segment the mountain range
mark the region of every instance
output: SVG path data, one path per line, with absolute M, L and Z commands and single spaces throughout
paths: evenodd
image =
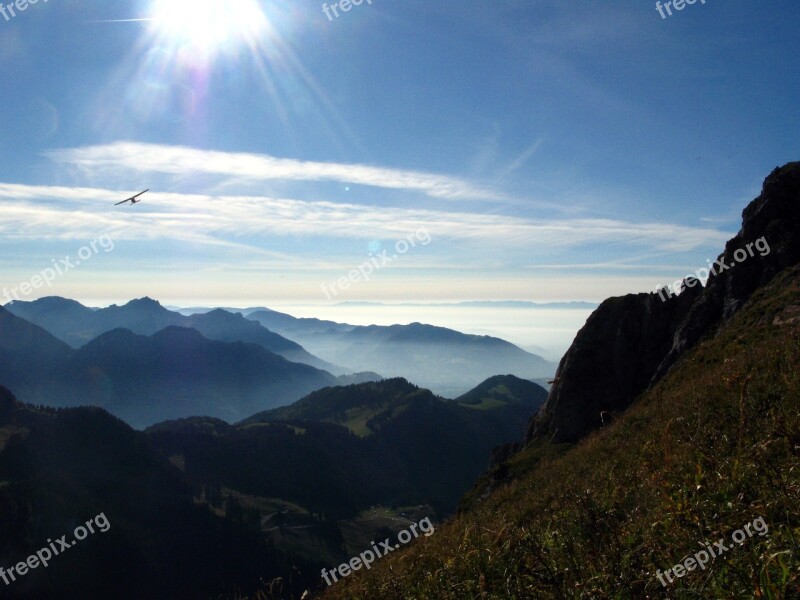
M 262 580 L 278 586 L 282 598 L 317 585 L 320 566 L 346 560 L 371 540 L 382 540 L 405 526 L 411 513 L 439 520 L 452 512 L 460 496 L 487 467 L 491 447 L 520 435 L 527 422 L 547 396 L 538 385 L 510 376 L 497 376 L 458 401 L 444 400 L 401 379 L 329 388 L 315 392 L 293 406 L 258 414 L 234 425 L 206 416 L 157 423 L 140 433 L 100 408 L 50 408 L 20 403 L 6 388 L 0 388 L 0 561 L 0 565 L 16 564 L 49 538 L 72 531 L 76 520 L 103 512 L 111 524 L 108 534 L 93 537 L 13 588 L 14 597 L 23 598 L 199 598 L 254 591 Z M 120 329 L 100 337 L 122 335 L 133 345 L 151 340 Z M 167 329 L 159 334 L 197 337 L 196 331 Z M 122 340 L 111 339 L 112 349 Z
M 122 598 L 228 597 L 295 598 L 474 597 L 490 598 L 647 597 L 672 594 L 658 578 L 674 564 L 759 519 L 769 526 L 768 535 L 753 537 L 701 570 L 688 570 L 674 588 L 678 596 L 785 598 L 798 597 L 800 505 L 800 379 L 800 162 L 771 172 L 759 196 L 744 210 L 742 227 L 717 260 L 735 266 L 712 275 L 704 287 L 687 278 L 679 295 L 633 294 L 604 301 L 587 321 L 559 365 L 550 392 L 518 376 L 493 374 L 451 401 L 402 377 L 344 385 L 331 373 L 281 357 L 263 344 L 305 347 L 322 361 L 391 373 L 390 360 L 442 386 L 483 369 L 502 373 L 544 366 L 508 342 L 425 325 L 359 327 L 262 310 L 236 315 L 220 309 L 174 325 L 174 313 L 147 299 L 98 312 L 59 299 L 10 306 L 39 325 L 0 307 L 0 383 L 15 389 L 0 389 L 0 565 L 12 565 L 85 518 L 103 512 L 113 526 L 107 535 L 93 537 L 0 595 L 27 598 L 117 597 Z M 319 569 L 342 562 L 427 516 L 436 523 L 436 531 L 327 589 L 320 584 Z M 739 261 L 737 250 L 767 240 L 771 251 Z M 47 301 L 73 324 L 60 323 L 47 314 Z M 107 411 L 143 428 L 139 432 Z M 450 377 L 437 379 L 436 367 Z
M 293 362 L 311 366 L 342 378 L 336 381 L 319 374 L 308 378 L 308 385 L 299 385 L 294 368 L 287 371 L 286 381 L 278 382 L 283 377 L 272 372 L 272 381 L 277 386 L 272 395 L 264 399 L 262 408 L 288 403 L 325 384 L 343 384 L 377 380 L 383 377 L 404 377 L 445 397 L 456 398 L 492 375 L 507 372 L 526 379 L 551 377 L 556 365 L 499 338 L 464 334 L 450 329 L 417 323 L 391 326 L 356 326 L 315 319 L 302 319 L 267 309 L 250 309 L 240 312 L 220 308 L 186 315 L 166 308 L 155 300 L 144 298 L 100 309 L 89 308 L 75 301 L 57 297 L 47 297 L 31 302 L 14 301 L 4 307 L 7 311 L 45 330 L 59 340 L 80 351 L 92 342 L 115 330 L 124 329 L 149 338 L 168 328 L 194 329 L 210 341 L 253 344 Z M 184 382 L 174 391 L 176 397 L 156 420 L 201 414 L 235 420 L 244 417 L 255 401 L 248 391 L 239 402 L 249 406 L 243 411 L 235 407 L 207 408 L 220 395 L 196 390 L 192 382 Z M 199 394 L 193 408 L 207 412 L 179 413 L 187 395 Z M 108 397 L 102 403 L 115 413 L 117 403 L 131 404 L 131 398 L 116 399 Z M 117 358 L 142 366 L 141 359 L 127 358 L 124 351 Z M 125 382 L 115 388 L 122 393 L 131 394 Z M 258 385 L 245 380 L 244 386 L 254 393 Z M 36 398 L 54 402 L 43 390 Z M 150 403 L 154 395 L 140 389 Z M 175 378 L 192 375 L 185 370 Z M 224 354 L 224 347 L 216 345 L 217 351 Z M 55 405 L 69 405 L 65 399 Z
M 257 587 L 263 581 L 291 572 L 291 567 L 309 569 L 301 557 L 286 557 L 237 515 L 234 502 L 218 515 L 196 502 L 193 487 L 176 467 L 151 447 L 146 436 L 99 408 L 53 409 L 22 404 L 7 389 L 0 387 L 0 567 L 10 568 L 63 534 L 69 541 L 76 526 L 102 512 L 111 526 L 105 533 L 97 532 L 53 558 L 46 568 L 31 569 L 24 577 L 0 586 L 0 598 L 51 599 L 119 598 L 126 599 L 206 598 Z
M 465 393 L 485 379 L 499 373 L 512 373 L 520 378 L 531 379 L 551 376 L 554 372 L 554 364 L 496 337 L 464 334 L 450 329 L 418 323 L 387 326 L 357 326 L 310 318 L 298 318 L 272 310 L 256 310 L 248 314 L 247 318 L 257 321 L 265 327 L 301 344 L 311 352 L 325 360 L 352 368 L 358 364 L 357 370 L 381 373 L 385 377 L 404 377 L 442 396 L 453 398 Z
M 179 420 L 158 424 L 146 429 L 166 456 L 180 456 L 188 474 L 198 485 L 214 483 L 255 497 L 284 499 L 313 511 L 349 518 L 374 504 L 400 506 L 427 503 L 440 515 L 453 512 L 461 495 L 487 467 L 492 448 L 519 435 L 547 397 L 539 385 L 510 376 L 498 376 L 480 385 L 467 399 L 445 400 L 402 379 L 324 388 L 291 405 L 259 413 L 233 426 L 206 420 Z
M 116 329 L 103 334 L 76 350 L 34 325 L 0 307 L 0 382 L 11 387 L 29 402 L 57 407 L 91 405 L 103 407 L 135 427 L 143 427 L 159 421 L 194 415 L 206 415 L 235 421 L 264 408 L 289 403 L 316 389 L 338 383 L 337 379 L 329 373 L 304 364 L 294 363 L 253 343 L 211 341 L 193 329 L 170 326 L 150 336 L 138 335 L 126 329 Z
M 17 316 L 38 325 L 74 348 L 79 348 L 104 333 L 117 329 L 127 329 L 137 334 L 150 336 L 170 326 L 195 329 L 208 339 L 225 342 L 244 342 L 256 344 L 291 361 L 310 365 L 337 375 L 347 372 L 339 367 L 325 362 L 310 354 L 298 344 L 277 334 L 242 316 L 222 309 L 215 309 L 205 313 L 188 316 L 166 309 L 158 302 L 149 298 L 133 300 L 122 306 L 113 305 L 105 308 L 93 309 L 74 301 L 58 297 L 47 297 L 32 302 L 12 301 L 4 307 Z

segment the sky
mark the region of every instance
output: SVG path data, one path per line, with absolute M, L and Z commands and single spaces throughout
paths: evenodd
M 787 0 L 701 0 L 663 17 L 650 0 L 372 1 L 326 11 L 319 0 L 41 0 L 0 20 L 0 285 L 21 301 L 57 294 L 97 306 L 149 295 L 171 305 L 331 304 L 344 301 L 453 302 L 469 300 L 600 301 L 611 295 L 651 291 L 705 265 L 740 228 L 741 212 L 773 168 L 800 158 L 799 3 Z M 150 190 L 136 206 L 114 204 L 145 189 Z

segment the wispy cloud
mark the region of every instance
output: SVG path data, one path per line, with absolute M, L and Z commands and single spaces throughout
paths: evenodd
M 249 244 L 260 248 L 266 240 L 282 236 L 303 236 L 317 238 L 398 239 L 424 225 L 433 236 L 465 246 L 484 246 L 490 242 L 495 250 L 572 248 L 599 244 L 677 253 L 707 246 L 721 246 L 731 235 L 717 230 L 664 223 L 638 223 L 607 219 L 532 219 L 505 215 L 362 205 L 256 196 L 208 195 L 150 192 L 146 202 L 129 209 L 113 209 L 113 202 L 131 192 L 103 189 L 55 187 L 0 184 L 0 235 L 20 239 L 81 239 L 100 230 L 115 232 L 124 239 L 163 239 L 220 244 L 224 243 Z
M 425 172 L 379 167 L 361 164 L 351 164 L 305 161 L 248 153 L 233 153 L 196 149 L 187 147 L 146 144 L 133 142 L 117 142 L 112 144 L 50 151 L 46 155 L 59 162 L 75 166 L 92 173 L 106 173 L 122 170 L 184 176 L 202 174 L 242 179 L 253 182 L 273 180 L 288 181 L 333 181 L 389 189 L 421 192 L 431 197 L 452 200 L 506 200 L 502 194 L 456 177 Z
M 503 179 L 510 175 L 519 169 L 537 152 L 544 142 L 544 137 L 537 140 L 501 171 L 498 176 L 498 180 Z

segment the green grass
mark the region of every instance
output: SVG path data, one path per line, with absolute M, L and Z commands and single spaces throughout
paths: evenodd
M 359 407 L 346 410 L 346 421 L 338 423 L 348 428 L 356 435 L 360 437 L 367 437 L 374 432 L 368 427 L 367 422 L 387 406 L 383 406 L 379 409 L 368 407 Z
M 501 407 L 506 405 L 506 402 L 503 401 L 496 398 L 482 398 L 480 402 L 476 404 L 464 403 L 460 403 L 462 407 L 478 410 L 489 410 Z
M 478 402 L 472 403 L 463 401 L 459 402 L 459 406 L 480 410 L 490 410 L 501 407 L 520 402 L 520 401 L 505 384 L 498 384 L 486 391 L 486 397 L 481 397 Z
M 515 458 L 507 468 L 507 483 L 482 500 L 476 493 L 464 500 L 468 509 L 427 537 L 375 563 L 371 571 L 359 571 L 324 592 L 323 599 L 387 599 L 682 598 L 800 598 L 800 328 L 797 324 L 777 326 L 772 322 L 787 306 L 800 304 L 797 268 L 758 292 L 729 325 L 685 356 L 671 373 L 613 424 L 571 448 L 536 444 Z M 759 517 L 763 517 L 770 528 L 767 537 L 755 537 L 710 562 L 706 571 L 693 571 L 664 590 L 655 575 L 702 548 Z
M 301 435 L 305 435 L 307 431 L 305 428 L 285 423 L 265 422 L 254 422 L 252 423 L 248 423 L 240 426 L 240 429 L 245 430 L 256 428 L 260 428 L 273 426 L 286 427 L 291 428 L 296 434 Z

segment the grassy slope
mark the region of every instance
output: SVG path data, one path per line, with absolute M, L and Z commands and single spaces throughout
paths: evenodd
M 519 477 L 431 535 L 377 562 L 371 571 L 359 571 L 327 590 L 326 599 L 583 598 L 800 598 L 800 385 L 798 369 L 800 323 L 776 326 L 773 321 L 787 306 L 800 305 L 800 269 L 793 269 L 759 292 L 719 335 L 702 343 L 622 418 L 561 455 L 534 461 L 522 454 L 516 460 Z M 654 575 L 657 568 L 663 571 L 722 536 L 730 544 L 730 534 L 760 516 L 770 525 L 767 537 L 754 537 L 709 563 L 706 571 L 693 571 L 664 590 Z M 543 456 L 541 447 L 529 451 Z

